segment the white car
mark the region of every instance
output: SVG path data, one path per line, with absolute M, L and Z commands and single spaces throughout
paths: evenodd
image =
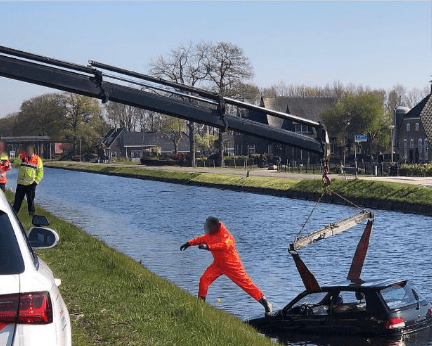
M 58 289 L 60 279 L 55 279 L 51 270 L 43 261 L 34 254 L 33 249 L 49 248 L 55 246 L 59 239 L 57 233 L 51 229 L 42 227 L 49 224 L 47 219 L 43 216 L 33 216 L 33 226 L 26 235 L 20 222 L 13 211 L 3 192 L 0 192 L 0 346 L 71 346 L 71 325 L 68 311 Z

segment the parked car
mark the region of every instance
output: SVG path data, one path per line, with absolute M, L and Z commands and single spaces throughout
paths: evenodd
M 34 253 L 33 249 L 42 249 L 54 247 L 59 239 L 56 232 L 48 228 L 43 227 L 49 224 L 47 219 L 42 216 L 33 216 L 33 226 L 27 235 L 9 204 L 4 194 L 0 191 L 0 346 L 71 346 L 71 327 L 69 314 L 58 288 L 61 282 L 59 279 L 55 279 L 49 267 Z
M 252 319 L 247 322 L 263 333 L 269 335 L 281 335 L 289 333 L 325 334 L 344 335 L 375 336 L 400 336 L 427 328 L 432 325 L 432 304 L 425 299 L 407 280 L 400 281 L 384 280 L 372 280 L 364 282 L 354 283 L 350 281 L 343 283 L 321 287 L 321 291 L 313 293 L 307 290 L 301 293 L 283 309 L 275 312 L 268 316 Z

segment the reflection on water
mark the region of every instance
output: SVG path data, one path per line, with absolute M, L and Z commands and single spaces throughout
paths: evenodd
M 39 204 L 60 217 L 75 224 L 136 260 L 142 260 L 144 265 L 156 273 L 195 295 L 197 291 L 199 277 L 211 262 L 211 255 L 194 247 L 180 253 L 179 246 L 189 239 L 203 232 L 203 222 L 208 215 L 215 215 L 223 220 L 236 239 L 236 246 L 248 272 L 255 282 L 274 303 L 276 308 L 281 308 L 303 290 L 303 286 L 293 262 L 287 253 L 287 244 L 291 242 L 313 206 L 312 202 L 224 190 L 189 186 L 53 169 L 46 169 L 46 175 L 37 190 L 36 199 Z M 430 254 L 432 242 L 430 235 L 432 218 L 423 216 L 383 211 L 378 210 L 369 254 L 363 272 L 363 278 L 379 277 L 410 278 L 424 295 L 429 298 L 432 281 Z M 360 225 L 352 231 L 302 249 L 302 257 L 321 283 L 344 279 L 348 273 L 350 262 L 364 225 Z M 226 278 L 221 277 L 209 289 L 208 302 L 243 319 L 262 314 L 262 307 Z M 326 223 L 346 217 L 356 211 L 349 207 L 323 204 L 318 207 L 308 230 L 316 229 Z M 288 341 L 288 345 L 390 345 L 374 340 L 356 338 L 348 341 L 318 338 L 319 340 L 298 340 Z M 392 345 L 417 345 L 417 341 L 406 340 Z M 10 175 L 10 183 L 16 182 L 16 169 Z M 432 345 L 429 338 L 422 341 L 421 345 Z
M 371 338 L 343 336 L 295 336 L 291 335 L 283 336 L 280 338 L 286 345 L 295 346 L 423 346 L 432 345 L 432 329 L 430 328 L 414 334 L 406 336 L 399 340 L 382 338 Z

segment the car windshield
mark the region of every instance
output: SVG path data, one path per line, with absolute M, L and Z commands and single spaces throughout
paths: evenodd
M 0 210 L 0 275 L 6 275 L 19 274 L 24 271 L 24 264 L 20 249 L 16 238 L 14 230 L 7 214 Z
M 405 283 L 398 283 L 382 290 L 381 289 L 381 294 L 387 305 L 389 309 L 396 309 L 405 307 L 416 303 L 416 299 L 413 292 L 412 288 L 409 284 Z

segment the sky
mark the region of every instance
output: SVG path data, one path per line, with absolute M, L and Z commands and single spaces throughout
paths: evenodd
M 266 87 L 282 81 L 286 84 L 323 85 L 336 81 L 367 85 L 371 87 L 388 89 L 397 84 L 402 84 L 409 89 L 416 87 L 421 89 L 428 85 L 432 74 L 431 1 L 294 1 L 262 2 L 256 1 L 224 2 L 167 2 L 102 2 L 0 2 L 0 45 L 85 65 L 88 60 L 94 60 L 145 73 L 151 60 L 168 53 L 171 49 L 190 42 L 210 41 L 214 43 L 222 41 L 234 43 L 242 48 L 254 67 L 255 75 L 252 82 L 260 87 Z M 54 90 L 0 77 L 0 117 L 19 111 L 22 101 Z

